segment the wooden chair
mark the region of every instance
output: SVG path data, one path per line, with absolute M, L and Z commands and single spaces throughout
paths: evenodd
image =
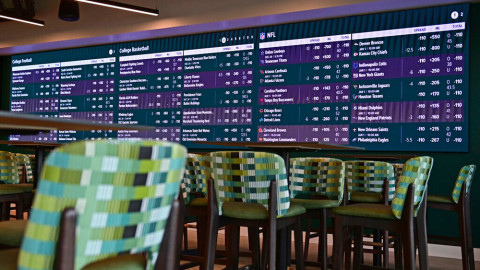
M 20 249 L 0 250 L 0 259 L 4 270 L 17 269 L 140 269 L 178 269 L 181 240 L 181 225 L 183 221 L 182 204 L 172 202 L 178 197 L 186 156 L 186 149 L 178 144 L 152 141 L 86 141 L 65 145 L 58 148 L 50 154 L 44 166 L 34 202 L 30 219 Z
M 207 249 L 208 258 L 207 269 L 213 269 L 214 254 L 217 240 L 216 230 L 220 226 L 226 225 L 227 249 L 227 269 L 238 269 L 239 226 L 245 226 L 256 230 L 258 237 L 258 227 L 263 228 L 264 239 L 262 262 L 262 270 L 268 265 L 269 269 L 286 269 L 287 265 L 286 240 L 289 226 L 294 227 L 297 269 L 303 269 L 302 246 L 302 236 L 300 218 L 305 212 L 305 208 L 290 202 L 287 177 L 284 160 L 279 156 L 275 154 L 259 152 L 230 152 L 211 153 L 211 166 L 212 179 L 208 183 L 208 201 L 209 205 L 208 220 L 208 238 Z M 254 256 L 259 256 L 259 251 L 256 246 L 253 250 Z M 280 246 L 278 258 L 276 254 L 277 240 Z M 277 239 L 277 232 L 286 236 Z
M 354 161 L 345 161 L 345 179 L 348 192 L 347 199 L 347 204 L 358 203 L 375 203 L 389 205 L 394 196 L 395 190 L 395 185 L 394 168 L 390 163 L 379 161 L 358 160 Z M 374 229 L 373 234 L 373 242 L 363 243 L 373 248 L 365 251 L 374 253 L 374 266 L 380 266 L 383 262 L 383 267 L 387 269 L 389 262 L 389 235 L 388 231 L 383 231 L 380 235 L 380 231 Z M 347 259 L 346 263 L 348 266 L 351 252 L 351 240 L 347 240 L 348 244 L 344 247 L 346 248 Z
M 306 213 L 305 217 L 306 221 L 306 236 L 304 252 L 305 265 L 319 266 L 323 269 L 327 269 L 327 210 L 331 209 L 340 205 L 343 199 L 344 193 L 344 164 L 342 160 L 331 158 L 321 158 L 307 157 L 305 158 L 294 158 L 290 159 L 290 168 L 289 173 L 291 202 L 302 206 L 306 209 Z M 317 234 L 311 234 L 311 222 L 314 218 L 320 221 L 318 234 L 319 239 L 317 262 L 307 261 L 309 246 L 309 240 Z
M 420 262 L 428 264 L 428 253 L 426 243 L 425 204 L 422 197 L 426 196 L 429 177 L 433 162 L 432 157 L 417 157 L 408 160 L 405 164 L 402 175 L 397 186 L 395 195 L 392 201 L 392 205 L 374 204 L 369 203 L 355 204 L 338 207 L 332 211 L 335 215 L 334 226 L 334 258 L 333 269 L 338 270 L 342 269 L 343 261 L 343 252 L 344 236 L 347 227 L 354 226 L 355 257 L 354 265 L 354 269 L 358 269 L 360 255 L 362 251 L 362 240 L 364 227 L 391 231 L 396 233 L 396 254 L 395 258 L 396 264 L 396 269 L 400 269 L 404 266 L 406 270 L 411 270 L 415 269 L 415 237 L 419 245 L 419 255 L 424 259 Z M 399 254 L 400 242 L 403 246 L 404 265 L 399 265 L 401 261 Z
M 455 185 L 451 196 L 428 195 L 427 200 L 429 208 L 434 208 L 448 211 L 452 211 L 457 214 L 459 221 L 460 238 L 445 237 L 434 235 L 428 235 L 428 242 L 436 244 L 453 245 L 457 245 L 461 246 L 462 256 L 462 266 L 464 270 L 470 270 L 475 269 L 475 265 L 472 238 L 472 232 L 470 208 L 470 200 L 471 194 L 470 189 L 476 168 L 476 165 L 468 165 L 461 168 L 455 183 Z

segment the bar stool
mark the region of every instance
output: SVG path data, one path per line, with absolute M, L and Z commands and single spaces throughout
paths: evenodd
M 425 259 L 420 262 L 428 264 L 428 253 L 426 245 L 426 234 L 425 213 L 426 205 L 423 201 L 423 197 L 426 196 L 429 177 L 431 169 L 433 165 L 433 158 L 425 156 L 426 157 L 416 157 L 408 160 L 405 164 L 402 175 L 397 185 L 396 192 L 391 205 L 373 204 L 369 203 L 355 204 L 338 207 L 333 210 L 335 216 L 334 227 L 335 225 L 334 238 L 334 260 L 333 269 L 338 270 L 342 269 L 343 262 L 342 258 L 344 243 L 344 237 L 347 232 L 346 228 L 350 226 L 355 226 L 356 230 L 354 235 L 355 249 L 355 257 L 358 261 L 362 252 L 362 231 L 357 229 L 363 227 L 374 228 L 396 232 L 396 268 L 399 269 L 403 267 L 397 264 L 399 260 L 397 250 L 402 242 L 404 254 L 404 265 L 406 270 L 411 270 L 415 269 L 415 238 L 419 246 L 419 255 Z M 360 262 L 354 262 L 356 266 Z
M 439 209 L 447 211 L 452 211 L 457 214 L 459 221 L 460 238 L 447 238 L 435 235 L 428 235 L 428 242 L 437 244 L 452 245 L 460 245 L 462 254 L 462 266 L 464 270 L 475 269 L 474 253 L 472 239 L 472 232 L 470 208 L 470 200 L 471 194 L 470 190 L 476 168 L 475 164 L 461 167 L 453 189 L 452 196 L 428 195 L 427 200 L 428 204 L 427 207 Z
M 322 269 L 327 269 L 327 210 L 334 208 L 340 205 L 343 199 L 344 193 L 344 164 L 342 160 L 331 158 L 323 158 L 308 157 L 304 158 L 294 158 L 290 159 L 290 180 L 291 202 L 303 206 L 306 210 L 306 236 L 304 254 L 305 265 L 321 266 Z M 311 230 L 310 226 L 312 218 L 320 221 L 318 237 L 319 235 L 318 256 L 318 263 L 307 261 L 309 246 L 309 240 L 317 234 L 311 235 Z

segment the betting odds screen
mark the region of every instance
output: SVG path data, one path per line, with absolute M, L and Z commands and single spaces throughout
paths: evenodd
M 312 142 L 358 146 L 369 150 L 392 151 L 468 151 L 468 88 L 469 4 L 461 4 L 428 8 L 270 26 L 63 50 L 12 56 L 10 111 L 64 119 L 86 119 L 98 122 L 156 126 L 157 130 L 144 132 L 134 130 L 116 131 L 86 131 L 62 130 L 30 136 L 14 135 L 11 140 L 66 142 L 83 139 L 111 138 L 169 140 L 195 147 L 194 142 Z

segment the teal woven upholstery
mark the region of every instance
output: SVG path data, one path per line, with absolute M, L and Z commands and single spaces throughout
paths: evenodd
M 394 167 L 390 164 L 386 162 L 374 161 L 367 161 L 364 160 L 360 161 L 345 161 L 345 177 L 347 184 L 349 196 L 351 192 L 364 192 L 383 193 L 384 179 L 388 179 L 388 190 L 389 196 L 388 200 L 390 201 L 394 198 L 395 188 Z
M 27 155 L 19 153 L 15 153 L 15 158 L 16 158 L 19 175 L 20 178 L 25 180 L 26 183 L 30 183 L 33 182 L 33 172 L 31 164 L 30 157 Z M 23 175 L 24 171 L 24 167 L 25 169 L 26 174 L 25 176 Z
M 455 184 L 454 188 L 452 192 L 452 198 L 455 203 L 458 203 L 461 191 L 462 186 L 465 181 L 466 185 L 466 192 L 468 193 L 470 189 L 474 174 L 476 169 L 476 165 L 468 165 L 461 168 L 457 178 Z
M 395 178 L 396 184 L 399 181 L 400 177 L 402 174 L 403 169 L 404 165 L 404 163 L 392 163 L 393 169 L 394 167 Z
M 153 269 L 173 200 L 178 196 L 186 158 L 186 149 L 178 144 L 166 142 L 144 141 L 85 141 L 65 145 L 54 150 L 48 157 L 43 168 L 33 205 L 30 218 L 22 244 L 18 262 L 18 270 L 53 269 L 55 248 L 58 238 L 60 217 L 63 210 L 68 207 L 74 207 L 78 214 L 75 249 L 75 270 L 79 269 L 92 262 L 126 253 L 135 253 L 148 252 L 147 269 Z
M 185 201 L 188 205 L 192 199 L 192 193 L 203 193 L 206 197 L 207 187 L 207 181 L 205 173 L 205 166 L 202 155 L 188 153 L 187 158 L 185 169 L 185 172 L 183 180 L 184 194 Z
M 7 151 L 0 151 L 0 183 L 5 184 L 15 184 L 19 183 L 19 177 L 17 165 L 17 162 L 14 154 Z
M 395 216 L 399 219 L 401 218 L 408 187 L 409 184 L 413 183 L 415 187 L 415 194 L 414 198 L 415 210 L 415 217 L 417 214 L 418 209 L 424 197 L 424 191 L 427 187 L 431 169 L 433 165 L 433 158 L 426 156 L 410 158 L 405 164 L 396 189 L 395 195 L 392 201 L 392 210 Z
M 211 153 L 211 172 L 214 180 L 219 207 L 220 216 L 223 202 L 237 202 L 258 203 L 268 208 L 270 180 L 277 181 L 277 216 L 279 217 L 286 214 L 290 206 L 287 176 L 284 161 L 281 157 L 275 154 L 259 152 L 226 152 L 219 152 Z
M 344 183 L 344 164 L 342 160 L 331 158 L 290 158 L 290 185 L 291 197 L 295 198 L 299 195 L 322 195 L 326 196 L 331 200 L 337 200 L 339 205 L 343 199 Z

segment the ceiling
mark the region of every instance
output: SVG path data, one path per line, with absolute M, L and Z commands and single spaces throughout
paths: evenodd
M 117 10 L 88 4 L 80 3 L 80 20 L 75 22 L 68 22 L 58 19 L 58 9 L 60 0 L 35 0 L 35 19 L 46 21 L 44 27 L 38 27 L 16 22 L 6 22 L 0 24 L 1 33 L 0 38 L 0 55 L 9 54 L 34 50 L 32 44 L 48 43 L 97 37 L 103 36 L 103 43 L 119 41 L 113 38 L 117 34 L 158 29 L 169 29 L 177 27 L 217 22 L 217 28 L 228 24 L 227 20 L 231 20 L 276 14 L 337 7 L 340 11 L 352 8 L 341 8 L 346 5 L 356 5 L 352 7 L 365 5 L 366 9 L 386 8 L 384 6 L 400 2 L 418 6 L 433 5 L 437 3 L 459 2 L 460 0 L 357 0 L 258 0 L 174 0 L 117 0 L 115 1 L 151 8 L 158 8 L 161 16 L 155 17 Z M 277 15 L 276 18 L 283 16 L 282 20 L 288 19 L 291 14 Z M 27 47 L 20 51 L 11 49 L 19 46 Z M 176 31 L 169 31 L 170 35 L 174 35 Z M 261 22 L 268 24 L 268 19 Z M 182 27 L 183 31 L 189 27 Z M 75 46 L 74 43 L 67 46 Z

